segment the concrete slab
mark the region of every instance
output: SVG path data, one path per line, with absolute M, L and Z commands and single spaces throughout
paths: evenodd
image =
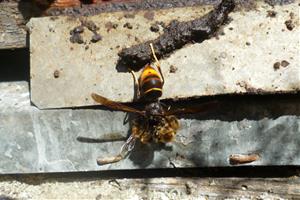
M 179 167 L 191 167 L 236 166 L 229 163 L 230 155 L 237 154 L 245 155 L 252 154 L 260 155 L 258 160 L 244 165 L 260 166 L 265 165 L 300 165 L 300 156 L 299 152 L 300 146 L 300 103 L 299 99 L 290 104 L 287 100 L 280 104 L 272 104 L 273 107 L 282 107 L 286 110 L 293 110 L 293 113 L 287 114 L 283 113 L 279 116 L 266 114 L 275 112 L 271 109 L 266 110 L 260 107 L 256 110 L 251 106 L 251 112 L 256 113 L 257 119 L 250 119 L 250 115 L 245 114 L 244 118 L 240 120 L 232 119 L 218 113 L 216 118 L 195 116 L 191 118 L 180 118 L 181 127 L 176 138 L 176 141 L 165 146 L 155 145 L 138 145 L 129 158 L 118 163 L 99 167 L 96 163 L 96 157 L 116 154 L 123 143 L 122 141 L 95 143 L 82 142 L 78 140 L 79 136 L 90 138 L 104 138 L 110 135 L 118 135 L 122 138 L 126 137 L 129 128 L 127 124 L 122 124 L 126 113 L 101 110 L 83 109 L 39 110 L 30 104 L 28 82 L 11 82 L 9 83 L 0 83 L 0 138 L 1 142 L 0 151 L 0 174 L 22 173 L 57 172 L 105 170 L 114 169 L 168 168 Z M 236 104 L 229 108 L 234 115 L 238 115 L 250 105 L 246 104 L 240 108 Z
M 197 44 L 189 44 L 173 53 L 167 58 L 161 60 L 162 67 L 166 80 L 164 88 L 163 98 L 184 98 L 188 97 L 238 93 L 286 93 L 299 91 L 300 87 L 299 44 L 299 15 L 297 2 L 288 5 L 274 6 L 259 2 L 255 10 L 234 12 L 230 16 L 233 20 L 224 27 L 224 34 Z M 93 21 L 98 28 L 98 32 L 102 39 L 96 43 L 89 42 L 94 34 L 87 29 L 81 34 L 84 44 L 71 43 L 69 32 L 81 24 L 79 19 L 68 17 L 51 17 L 32 19 L 29 24 L 30 29 L 31 73 L 31 94 L 32 102 L 40 108 L 55 108 L 94 105 L 95 103 L 90 96 L 93 91 L 116 101 L 129 102 L 133 99 L 133 82 L 130 74 L 117 72 L 116 66 L 118 59 L 118 53 L 121 49 L 157 38 L 164 31 L 159 24 L 159 32 L 153 32 L 148 29 L 157 21 L 167 24 L 172 20 L 188 21 L 202 16 L 209 11 L 212 7 L 187 7 L 152 11 L 154 12 L 144 11 L 105 13 L 85 18 L 85 20 Z M 173 69 L 179 69 L 175 73 Z

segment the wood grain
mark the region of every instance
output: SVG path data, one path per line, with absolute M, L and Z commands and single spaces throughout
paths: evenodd
M 116 179 L 112 178 L 108 179 L 104 179 L 94 178 L 90 179 L 64 178 L 44 178 L 38 175 L 32 175 L 25 178 L 21 176 L 17 179 L 10 177 L 4 177 L 0 178 L 0 193 L 6 197 L 15 198 L 21 198 L 25 196 L 29 198 L 40 199 L 52 199 L 59 198 L 76 199 L 80 198 L 91 199 L 229 199 L 300 199 L 300 192 L 299 188 L 300 180 L 297 176 L 289 178 L 179 178 L 152 178 Z
M 19 48 L 27 47 L 26 38 L 25 21 L 24 17 L 20 11 L 19 10 L 18 6 L 18 2 L 4 2 L 0 3 L 1 8 L 0 11 L 0 49 Z

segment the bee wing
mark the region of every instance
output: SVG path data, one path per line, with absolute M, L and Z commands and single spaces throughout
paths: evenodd
M 134 108 L 127 106 L 123 104 L 112 101 L 104 97 L 94 93 L 91 94 L 91 95 L 94 100 L 102 105 L 103 105 L 109 108 L 116 110 L 127 112 L 136 113 L 141 115 L 145 115 L 145 112 L 143 111 L 138 110 Z
M 165 115 L 174 115 L 189 114 L 200 113 L 209 111 L 215 109 L 219 107 L 219 102 L 217 101 L 213 101 L 205 103 L 204 103 L 200 105 L 196 105 L 194 106 L 181 108 L 173 109 L 166 111 L 165 110 Z

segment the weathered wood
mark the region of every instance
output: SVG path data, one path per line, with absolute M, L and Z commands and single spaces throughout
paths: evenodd
M 6 49 L 21 48 L 28 47 L 27 40 L 27 33 L 25 24 L 30 14 L 29 13 L 33 14 L 32 11 L 31 2 L 7 2 L 5 1 L 0 3 L 0 49 Z
M 32 175 L 25 178 L 21 177 L 15 179 L 12 177 L 0 177 L 0 197 L 35 199 L 91 199 L 300 199 L 300 181 L 299 177 L 283 178 L 157 178 L 135 179 L 121 179 L 99 180 L 99 178 L 89 179 L 63 178 L 46 178 Z
M 267 4 L 260 2 L 255 10 L 230 13 L 231 22 L 224 27 L 223 34 L 200 43 L 190 44 L 174 52 L 167 58 L 160 60 L 165 79 L 164 89 L 162 99 L 175 98 L 184 98 L 225 94 L 245 93 L 243 94 L 294 93 L 300 90 L 300 69 L 298 59 L 300 26 L 296 23 L 299 19 L 297 3 L 281 6 L 272 7 Z M 195 7 L 157 10 L 152 12 L 153 17 L 149 19 L 149 11 L 131 12 L 131 18 L 125 16 L 123 12 L 107 13 L 84 18 L 94 22 L 99 28 L 98 33 L 102 36 L 102 40 L 96 43 L 90 42 L 94 34 L 86 28 L 82 34 L 83 44 L 72 43 L 70 39 L 70 31 L 81 24 L 80 20 L 68 17 L 32 19 L 29 25 L 31 32 L 31 97 L 34 104 L 40 108 L 51 108 L 84 106 L 96 104 L 91 97 L 91 93 L 95 92 L 116 101 L 128 102 L 133 99 L 134 93 L 132 77 L 130 73 L 122 73 L 124 66 L 118 64 L 118 53 L 121 49 L 145 42 L 156 38 L 163 33 L 163 28 L 158 25 L 160 31 L 156 32 L 150 31 L 151 25 L 157 21 L 167 24 L 174 19 L 186 21 L 201 17 L 210 10 L 199 7 Z M 290 30 L 286 27 L 285 22 L 291 19 L 294 28 Z M 277 13 L 275 17 L 267 17 L 270 9 Z
M 127 10 L 144 9 L 143 5 L 139 5 L 139 3 L 133 2 L 122 2 L 118 4 L 120 5 L 109 6 L 110 2 L 106 2 L 102 5 L 101 3 L 96 6 L 90 9 L 95 9 L 95 12 L 87 12 L 89 5 L 82 5 L 82 7 L 76 7 L 77 11 L 70 12 L 63 9 L 51 9 L 47 11 L 38 8 L 34 1 L 26 1 L 14 0 L 12 1 L 0 1 L 0 49 L 28 48 L 29 46 L 27 38 L 28 38 L 27 29 L 25 25 L 31 17 L 41 16 L 44 11 L 46 15 L 67 15 L 71 13 L 83 16 L 96 14 L 100 12 L 111 12 L 116 11 Z M 190 1 L 182 2 L 178 1 L 174 2 L 172 1 L 166 2 L 165 5 L 159 2 L 156 2 L 155 5 L 151 1 L 145 8 L 149 9 L 150 8 L 155 9 L 156 7 L 160 8 L 184 6 L 191 6 L 199 4 L 204 4 L 199 0 L 197 1 Z M 79 14 L 78 14 L 78 10 L 85 10 Z
M 165 146 L 156 144 L 146 145 L 137 144 L 130 157 L 118 163 L 98 167 L 95 161 L 99 157 L 112 156 L 118 153 L 124 141 L 94 143 L 79 140 L 78 136 L 90 138 L 125 138 L 129 130 L 129 125 L 123 123 L 126 113 L 103 110 L 86 109 L 40 110 L 30 104 L 28 86 L 26 82 L 5 82 L 0 84 L 0 142 L 0 174 L 21 173 L 52 172 L 87 171 L 115 169 L 169 168 L 178 167 L 201 167 L 234 166 L 229 162 L 230 155 L 237 154 L 245 155 L 254 153 L 259 155 L 259 160 L 244 165 L 260 166 L 265 165 L 300 165 L 300 137 L 299 133 L 300 113 L 300 102 L 297 98 L 290 102 L 286 100 L 276 103 L 269 101 L 252 103 L 248 101 L 239 106 L 237 102 L 223 105 L 224 113 L 216 113 L 212 116 L 202 116 L 197 115 L 180 119 L 181 128 L 178 133 L 175 141 Z M 282 110 L 276 114 L 277 107 Z

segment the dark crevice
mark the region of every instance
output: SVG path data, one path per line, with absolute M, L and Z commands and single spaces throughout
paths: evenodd
M 184 100 L 172 100 L 174 99 L 161 100 L 162 103 L 170 107 L 170 109 L 191 108 L 191 109 L 196 108 L 200 106 L 205 103 L 213 101 L 217 101 L 218 107 L 210 109 L 205 112 L 197 113 L 195 114 L 181 115 L 177 117 L 187 119 L 210 120 L 208 119 L 227 121 L 238 121 L 246 119 L 251 120 L 260 120 L 264 118 L 275 119 L 281 116 L 285 116 L 289 115 L 300 116 L 300 92 L 296 93 L 274 94 L 263 95 L 245 94 L 237 94 L 219 95 L 207 97 L 191 98 Z M 141 110 L 145 107 L 145 102 L 134 102 L 130 103 L 125 103 L 125 105 Z M 74 110 L 87 109 L 93 109 L 111 110 L 104 106 L 98 105 L 100 106 L 87 106 L 75 108 L 71 108 Z M 65 109 L 71 109 L 69 108 L 62 108 Z
M 29 50 L 26 48 L 22 49 L 6 50 L 0 50 L 0 58 L 1 62 L 0 73 L 0 82 L 9 81 L 29 81 L 30 77 L 29 62 Z
M 206 167 L 194 168 L 152 169 L 124 170 L 113 170 L 81 172 L 69 172 L 47 173 L 18 174 L 5 175 L 5 177 L 9 176 L 12 178 L 22 181 L 22 179 L 26 180 L 26 178 L 33 177 L 44 179 L 70 179 L 70 181 L 78 179 L 106 179 L 117 178 L 115 179 L 124 178 L 148 178 L 171 177 L 215 177 L 224 178 L 229 177 L 252 178 L 285 178 L 293 176 L 299 176 L 300 166 L 255 166 L 257 167 L 249 166 L 244 166 L 242 167 Z
M 93 4 L 93 0 L 81 0 L 80 2 L 83 4 Z

